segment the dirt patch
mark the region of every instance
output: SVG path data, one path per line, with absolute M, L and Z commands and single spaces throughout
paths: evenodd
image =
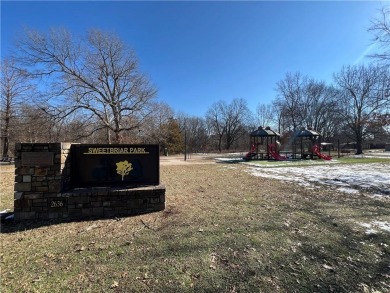
M 200 164 L 211 164 L 215 163 L 215 159 L 218 155 L 209 155 L 205 154 L 205 155 L 198 154 L 192 155 L 192 154 L 187 156 L 186 160 L 185 161 L 184 155 L 164 156 L 160 157 L 160 164 L 163 165 L 167 166 L 172 165 L 181 165 Z

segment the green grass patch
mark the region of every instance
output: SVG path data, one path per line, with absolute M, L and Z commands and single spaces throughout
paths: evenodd
M 340 163 L 349 164 L 357 164 L 376 163 L 381 163 L 390 164 L 390 157 L 388 158 L 371 157 L 367 156 L 358 157 L 352 156 L 354 157 L 342 157 L 337 159 Z

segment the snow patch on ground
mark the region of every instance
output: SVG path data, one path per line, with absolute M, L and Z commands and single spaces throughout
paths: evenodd
M 294 182 L 307 187 L 311 187 L 314 185 L 324 185 L 342 192 L 353 194 L 363 192 L 368 195 L 377 197 L 390 196 L 390 165 L 381 163 L 373 163 L 371 164 L 353 164 L 349 165 L 339 164 L 331 164 L 312 166 L 283 167 L 273 168 L 251 165 L 248 172 L 253 175 L 256 176 L 281 180 L 285 182 Z
M 375 229 L 379 229 L 383 231 L 388 232 L 390 233 L 390 222 L 382 221 L 374 221 L 370 223 L 359 223 L 359 225 L 367 229 L 365 232 L 367 234 L 374 234 L 378 233 L 378 230 Z

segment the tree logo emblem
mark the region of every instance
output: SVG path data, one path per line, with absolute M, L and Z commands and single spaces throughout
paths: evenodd
M 122 177 L 122 181 L 124 180 L 124 176 L 129 174 L 131 170 L 133 170 L 132 166 L 133 165 L 126 160 L 125 161 L 119 162 L 116 163 L 117 167 L 117 174 L 121 175 Z

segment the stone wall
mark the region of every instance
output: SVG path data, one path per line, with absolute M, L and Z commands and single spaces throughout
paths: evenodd
M 71 143 L 21 143 L 16 145 L 15 168 L 15 199 L 14 204 L 15 220 L 69 218 L 94 217 L 110 217 L 131 215 L 162 210 L 165 208 L 165 187 L 161 185 L 138 188 L 115 188 L 101 187 L 72 189 L 70 185 L 71 180 Z

